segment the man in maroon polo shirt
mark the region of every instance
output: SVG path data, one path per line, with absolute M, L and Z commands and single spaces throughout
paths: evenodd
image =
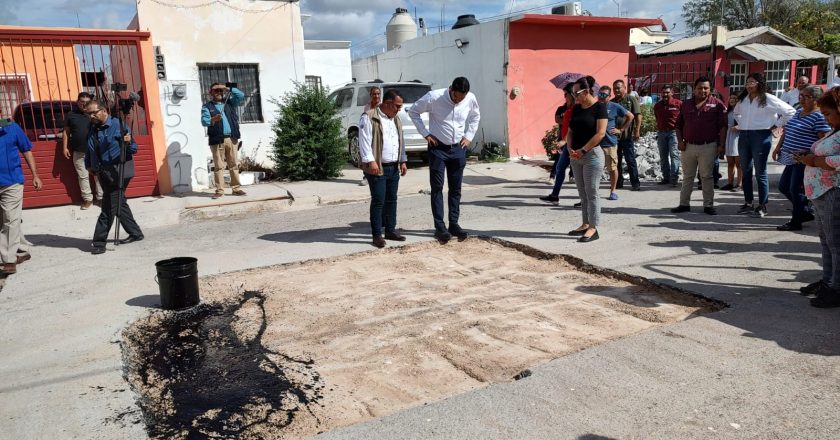
M 693 97 L 683 103 L 675 126 L 681 159 L 683 178 L 679 206 L 670 210 L 674 213 L 678 213 L 690 211 L 690 200 L 693 187 L 693 176 L 697 175 L 699 166 L 702 185 L 704 213 L 716 216 L 714 205 L 714 191 L 712 173 L 715 158 L 724 151 L 727 122 L 726 108 L 723 102 L 711 95 L 711 83 L 708 77 L 700 77 L 695 81 Z
M 660 158 L 660 163 L 662 175 L 662 179 L 658 184 L 663 185 L 670 183 L 674 186 L 678 186 L 680 162 L 680 154 L 677 146 L 676 125 L 682 103 L 682 101 L 672 96 L 672 87 L 666 84 L 661 90 L 661 98 L 654 106 L 654 112 L 657 128 L 657 139 Z

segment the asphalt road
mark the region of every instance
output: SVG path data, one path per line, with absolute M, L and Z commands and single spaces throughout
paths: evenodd
M 820 276 L 819 249 L 812 224 L 800 233 L 778 232 L 774 226 L 787 220 L 787 204 L 774 198 L 768 218 L 754 219 L 734 214 L 741 201 L 738 194 L 725 193 L 718 196 L 719 216 L 712 217 L 696 212 L 675 216 L 666 210 L 678 201 L 677 191 L 649 184 L 642 193 L 620 192 L 620 201 L 606 201 L 600 241 L 580 245 L 564 233 L 581 223 L 572 186 L 562 190 L 560 208 L 536 200 L 547 192 L 547 184 L 523 180 L 464 192 L 461 226 L 473 232 L 526 244 L 547 252 L 571 254 L 595 264 L 677 285 L 730 304 L 725 310 L 595 347 L 532 369 L 535 374 L 523 380 L 496 385 L 327 434 L 323 438 L 479 439 L 728 438 L 773 439 L 837 439 L 840 425 L 840 309 L 816 310 L 793 291 Z M 0 291 L 0 439 L 146 438 L 132 394 L 121 377 L 120 330 L 129 322 L 153 309 L 158 301 L 154 262 L 174 256 L 197 256 L 201 275 L 370 250 L 366 203 L 355 203 L 308 210 L 201 221 L 145 230 L 147 239 L 95 257 L 87 253 L 89 238 L 31 234 L 27 237 L 38 246 L 36 256 Z M 399 222 L 410 242 L 432 239 L 428 196 L 418 195 L 400 199 Z

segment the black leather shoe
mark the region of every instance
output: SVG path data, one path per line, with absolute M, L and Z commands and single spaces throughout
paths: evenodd
M 447 231 L 443 230 L 436 230 L 434 234 L 435 238 L 442 243 L 446 243 L 452 239 L 452 235 Z
M 462 229 L 459 225 L 455 224 L 456 225 L 450 225 L 448 229 L 449 233 L 451 233 L 451 235 L 456 237 L 459 241 L 463 241 L 464 240 L 468 237 L 468 233 Z
M 802 287 L 799 290 L 799 294 L 803 296 L 807 296 L 814 295 L 819 291 L 823 289 L 825 285 L 824 281 L 821 280 Z
M 584 235 L 579 238 L 578 241 L 579 242 L 585 243 L 597 240 L 599 239 L 599 234 L 597 230 L 596 231 L 593 235 L 588 237 Z
M 798 231 L 802 230 L 802 225 L 791 222 L 786 223 L 776 227 L 777 230 L 782 231 Z
M 373 237 L 372 244 L 374 246 L 378 248 L 384 248 L 386 245 L 386 241 L 380 236 L 375 236 L 377 237 Z
M 809 222 L 815 220 L 815 218 L 813 214 L 809 212 L 807 212 L 802 215 L 802 223 Z
M 395 232 L 386 232 L 384 236 L 385 240 L 401 241 L 405 241 L 406 239 L 407 238 Z
M 555 203 L 559 201 L 559 197 L 558 197 L 550 195 L 546 196 L 540 197 L 538 198 L 542 201 L 548 202 Z
M 690 206 L 684 205 L 680 205 L 670 210 L 672 213 L 676 213 L 689 212 L 690 210 Z
M 104 247 L 100 247 L 96 246 L 92 248 L 91 253 L 91 254 L 95 255 L 102 254 L 106 252 L 106 248 Z
M 144 239 L 144 236 L 140 235 L 141 236 L 131 236 L 131 235 L 127 238 L 119 241 L 120 244 L 128 244 L 134 242 L 140 241 Z
M 709 206 L 703 208 L 703 212 L 708 215 L 717 215 L 717 211 L 716 208 Z
M 587 230 L 588 229 L 579 229 L 581 230 L 575 229 L 577 230 L 572 230 L 568 232 L 568 235 L 571 236 L 583 236 Z

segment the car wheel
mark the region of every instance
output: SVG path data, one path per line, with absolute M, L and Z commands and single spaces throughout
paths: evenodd
M 352 164 L 357 167 L 361 167 L 361 162 L 359 145 L 358 132 L 353 130 L 348 137 L 348 147 L 349 159 Z

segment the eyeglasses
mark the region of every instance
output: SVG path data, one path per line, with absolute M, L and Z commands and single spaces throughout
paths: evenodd
M 215 89 L 211 89 L 211 93 L 224 93 L 225 89 L 219 88 L 213 88 Z
M 92 116 L 102 111 L 103 109 L 101 108 L 99 109 L 85 112 L 87 115 Z
M 801 94 L 799 95 L 799 99 L 813 99 L 813 96 L 809 95 Z

